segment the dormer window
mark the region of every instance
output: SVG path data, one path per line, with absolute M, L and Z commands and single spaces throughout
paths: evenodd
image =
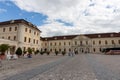
M 66 37 L 63 37 L 63 39 L 66 39 Z
M 102 35 L 98 35 L 99 39 L 101 36 Z
M 30 21 L 28 24 L 31 25 Z
M 57 38 L 58 37 L 53 38 L 56 40 Z
M 14 23 L 14 20 L 11 20 L 10 23 Z
M 111 34 L 109 35 L 112 37 L 115 35 Z

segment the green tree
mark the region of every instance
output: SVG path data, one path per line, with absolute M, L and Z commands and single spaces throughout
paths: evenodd
M 9 46 L 8 44 L 1 44 L 0 47 L 1 55 L 5 55 L 5 51 L 8 50 Z
M 46 55 L 50 55 L 50 51 L 45 52 L 48 54 Z
M 16 54 L 19 56 L 23 55 L 22 54 L 22 50 L 19 46 L 16 51 Z
M 29 54 L 32 54 L 32 50 L 33 49 L 29 48 L 27 50 Z
M 35 51 L 35 55 L 36 55 L 41 51 L 37 50 Z
M 58 55 L 59 52 L 55 50 L 55 54 Z
M 63 57 L 66 53 L 65 51 L 62 51 L 62 52 Z
M 40 54 L 43 55 L 45 53 L 42 51 L 40 51 Z

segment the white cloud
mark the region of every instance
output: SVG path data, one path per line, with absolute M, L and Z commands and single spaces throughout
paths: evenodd
M 40 28 L 42 32 L 42 36 L 49 36 L 65 34 L 77 34 L 84 33 L 101 32 L 114 32 L 112 31 L 118 32 L 120 31 L 119 24 L 120 26 L 120 21 L 118 18 L 120 14 L 120 0 L 23 0 L 12 0 L 20 9 L 25 10 L 30 12 L 34 12 L 41 13 L 48 16 L 48 20 L 45 22 L 49 22 L 48 24 L 41 26 L 40 27 Z M 56 19 L 60 19 L 63 21 L 73 23 L 73 25 L 72 27 L 68 27 L 60 23 L 55 21 Z M 92 6 L 89 5 L 93 4 L 92 5 Z M 114 26 L 114 30 L 113 28 Z
M 7 12 L 7 10 L 2 8 L 0 8 L 0 13 Z

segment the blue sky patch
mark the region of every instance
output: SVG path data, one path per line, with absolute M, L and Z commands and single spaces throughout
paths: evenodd
M 36 25 L 39 26 L 46 24 L 45 21 L 46 21 L 48 17 L 49 16 L 45 15 L 38 13 L 32 12 L 28 12 L 24 10 L 22 10 L 19 8 L 13 3 L 9 1 L 4 1 L 6 2 L 2 1 L 4 2 L 0 2 L 0 22 L 9 20 L 20 19 L 24 19 L 30 22 L 31 22 Z
M 63 24 L 63 25 L 68 26 L 73 26 L 73 23 L 71 22 L 67 22 L 60 19 L 57 19 L 56 21 Z

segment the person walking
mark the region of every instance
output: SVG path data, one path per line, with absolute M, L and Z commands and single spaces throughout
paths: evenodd
M 74 50 L 73 52 L 70 48 L 69 51 L 68 56 L 72 56 L 73 58 L 74 54 Z

